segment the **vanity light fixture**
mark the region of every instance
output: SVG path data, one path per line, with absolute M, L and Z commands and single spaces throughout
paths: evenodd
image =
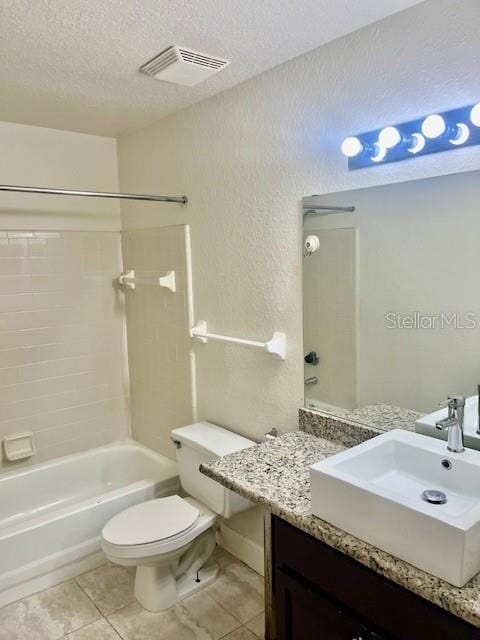
M 401 161 L 409 158 L 480 144 L 480 101 L 476 104 L 448 111 L 435 113 L 401 124 L 391 125 L 361 134 L 347 137 L 342 144 L 342 152 L 348 159 L 348 166 L 349 170 L 364 168 L 387 163 Z

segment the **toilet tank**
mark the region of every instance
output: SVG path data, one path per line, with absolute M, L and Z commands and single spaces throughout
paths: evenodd
M 203 463 L 246 448 L 256 444 L 252 441 L 209 422 L 200 422 L 191 425 L 172 430 L 171 435 L 176 447 L 176 453 L 179 476 L 183 488 L 189 495 L 198 500 L 214 512 L 226 518 L 254 506 L 250 501 L 227 489 L 213 480 L 200 473 L 199 466 Z

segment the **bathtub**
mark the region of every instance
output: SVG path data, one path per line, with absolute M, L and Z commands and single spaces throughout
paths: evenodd
M 148 499 L 174 494 L 179 490 L 179 486 L 176 463 L 132 440 L 100 447 L 83 453 L 68 456 L 17 471 L 0 474 L 0 606 L 68 579 L 100 565 L 105 559 L 101 550 L 101 529 L 111 517 L 131 505 Z

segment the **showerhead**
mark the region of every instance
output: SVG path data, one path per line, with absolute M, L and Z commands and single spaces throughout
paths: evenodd
M 304 246 L 304 257 L 308 257 L 312 256 L 315 252 L 319 250 L 320 244 L 319 238 L 315 235 L 310 235 L 305 239 Z

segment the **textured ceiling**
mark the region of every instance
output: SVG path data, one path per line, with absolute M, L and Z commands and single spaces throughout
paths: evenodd
M 318 46 L 415 4 L 420 0 L 33 0 L 0 0 L 0 120 L 113 136 L 144 126 L 168 114 L 206 98 Z M 157 81 L 137 72 L 140 65 L 173 43 L 231 60 L 231 65 L 214 77 L 195 87 L 182 87 Z

